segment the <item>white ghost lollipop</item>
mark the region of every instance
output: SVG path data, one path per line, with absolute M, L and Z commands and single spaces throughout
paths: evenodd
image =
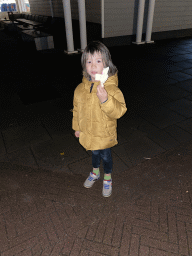
M 108 78 L 108 75 L 109 67 L 105 68 L 104 67 L 102 74 L 97 74 L 95 75 L 95 79 L 96 81 L 100 80 L 101 82 L 101 86 L 104 87 L 104 84 Z

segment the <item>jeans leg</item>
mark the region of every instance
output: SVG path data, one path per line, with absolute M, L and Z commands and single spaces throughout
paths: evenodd
M 101 159 L 100 150 L 95 150 L 93 151 L 92 152 L 92 164 L 93 168 L 99 168 L 100 167 L 100 163 Z
M 101 157 L 103 161 L 103 166 L 105 175 L 106 174 L 111 174 L 112 172 L 113 160 L 112 162 L 111 148 L 106 149 L 102 150 L 101 151 Z

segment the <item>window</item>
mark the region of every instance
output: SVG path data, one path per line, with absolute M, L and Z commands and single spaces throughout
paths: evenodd
M 26 10 L 28 12 L 30 12 L 30 8 L 29 1 L 27 0 L 25 0 Z
M 0 12 L 6 12 L 13 11 L 17 11 L 16 2 L 15 0 L 0 0 Z
M 17 9 L 18 7 L 15 0 L 0 0 L 0 12 L 11 12 L 18 11 Z M 24 12 L 22 11 L 30 12 L 30 8 L 29 1 L 27 0 L 18 0 L 19 7 L 21 10 L 19 11 Z

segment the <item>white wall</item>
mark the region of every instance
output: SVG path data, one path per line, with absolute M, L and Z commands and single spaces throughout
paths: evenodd
M 29 0 L 30 8 L 30 12 L 33 14 L 43 15 L 47 16 L 51 16 L 51 14 L 50 1 L 48 0 Z
M 102 23 L 101 22 L 101 9 L 100 4 L 101 6 L 101 0 L 85 0 L 86 10 L 86 18 L 88 22 Z M 29 0 L 31 13 L 34 14 L 51 15 L 50 6 L 50 0 Z M 62 0 L 52 0 L 54 17 L 64 17 L 63 4 Z M 72 19 L 78 20 L 79 19 L 78 8 L 78 0 L 71 0 L 71 5 Z
M 105 0 L 104 3 L 104 33 L 105 31 L 104 37 L 114 37 L 118 36 L 131 35 L 135 32 L 133 30 L 134 18 L 134 10 L 135 0 L 117 0 L 119 1 L 113 0 Z
M 105 32 L 105 37 L 112 37 L 137 34 L 136 33 L 137 14 L 138 8 L 138 4 L 139 0 L 105 0 L 104 2 Z M 192 28 L 192 0 L 156 0 L 152 32 L 157 32 L 183 29 Z M 145 15 L 144 19 L 143 32 L 146 32 L 146 25 L 148 8 L 149 0 L 145 0 Z
M 170 1 L 164 0 L 156 0 L 155 13 L 154 17 L 153 32 L 156 32 L 174 30 L 185 29 L 192 28 L 192 1 L 190 0 L 168 0 Z
M 86 19 L 88 22 L 92 22 L 101 24 L 101 0 L 85 0 L 86 12 Z M 79 19 L 78 8 L 78 1 L 76 0 L 71 0 L 72 18 L 77 20 Z
M 6 12 L 0 12 L 0 19 L 5 19 L 3 18 L 9 19 L 8 13 Z

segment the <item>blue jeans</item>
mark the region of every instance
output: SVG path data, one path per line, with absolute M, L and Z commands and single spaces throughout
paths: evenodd
M 96 150 L 92 151 L 92 162 L 93 168 L 99 168 L 100 166 L 100 162 L 102 158 L 103 161 L 103 166 L 105 175 L 106 174 L 111 174 L 112 172 L 112 165 L 113 165 L 111 152 L 111 148 L 107 148 L 109 149 L 100 150 Z

